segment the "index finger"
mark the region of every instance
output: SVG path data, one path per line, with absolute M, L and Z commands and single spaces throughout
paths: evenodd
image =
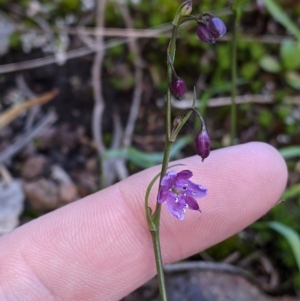
M 1 278 L 0 290 L 8 295 L 26 292 L 20 300 L 118 300 L 155 275 L 155 268 L 152 244 L 145 217 L 143 198 L 148 184 L 159 171 L 159 167 L 155 167 L 131 176 L 126 180 L 53 212 L 23 226 L 0 240 L 0 254 Z M 285 163 L 276 150 L 270 146 L 262 143 L 249 143 L 212 152 L 203 164 L 198 156 L 179 160 L 187 166 L 183 168 L 193 170 L 193 181 L 200 183 L 208 189 L 208 196 L 198 201 L 203 213 L 189 211 L 184 221 L 178 221 L 163 208 L 161 220 L 161 239 L 163 259 L 165 263 L 173 262 L 200 251 L 236 233 L 267 212 L 278 200 L 286 184 L 287 174 Z M 153 189 L 150 198 L 152 207 L 155 203 L 157 189 Z

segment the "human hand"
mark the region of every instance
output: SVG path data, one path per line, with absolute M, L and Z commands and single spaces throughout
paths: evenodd
M 0 238 L 0 300 L 7 301 L 61 300 L 66 301 L 119 300 L 155 275 L 155 265 L 152 244 L 145 217 L 144 206 L 144 195 L 148 184 L 159 171 L 159 167 L 154 167 L 132 176 L 121 182 L 37 219 Z M 215 151 L 202 163 L 200 158 L 196 156 L 178 161 L 185 164 L 184 169 L 193 170 L 193 181 L 200 183 L 208 189 L 208 196 L 199 200 L 200 207 L 203 213 L 188 211 L 183 222 L 170 215 L 163 205 L 160 235 L 164 264 L 180 260 L 207 248 L 238 232 L 267 212 L 279 199 L 286 185 L 287 173 L 285 162 L 274 148 L 262 143 L 250 143 Z M 157 185 L 150 195 L 152 209 L 156 198 Z M 172 169 L 181 170 L 180 166 Z

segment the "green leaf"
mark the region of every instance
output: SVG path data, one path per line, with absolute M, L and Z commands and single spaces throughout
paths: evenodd
M 67 10 L 67 12 L 76 10 L 77 9 L 80 7 L 80 1 L 78 0 L 60 0 L 60 3 L 62 7 L 66 10 Z
M 285 12 L 284 8 L 282 8 L 273 0 L 263 0 L 264 3 L 269 12 L 273 17 L 275 19 L 288 30 L 291 34 L 295 35 L 298 40 L 300 41 L 300 31 L 298 27 L 290 18 Z
M 284 159 L 291 159 L 296 157 L 300 157 L 300 146 L 293 146 L 289 147 L 281 148 L 279 151 L 281 155 L 282 155 Z
M 285 80 L 289 85 L 295 89 L 300 90 L 300 74 L 296 72 L 292 71 L 288 71 L 290 72 L 285 73 Z
M 20 47 L 21 47 L 22 43 L 21 45 L 21 41 L 20 34 L 19 33 L 15 31 L 14 33 L 13 31 L 9 37 L 9 46 L 12 48 L 16 49 Z
M 253 63 L 253 61 L 249 61 L 251 62 L 245 62 L 247 63 L 243 64 L 241 69 L 240 70 L 241 74 L 243 77 L 248 79 L 251 80 L 255 77 L 255 75 L 257 72 L 259 68 L 258 65 Z
M 285 200 L 300 196 L 300 184 L 296 184 L 289 188 L 285 190 L 285 191 L 282 196 L 283 199 Z
M 143 168 L 147 168 L 161 163 L 163 158 L 163 152 L 150 153 L 146 153 L 139 150 L 133 147 L 129 147 L 128 150 L 109 150 L 104 153 L 104 158 L 111 157 L 117 157 L 126 159 L 130 161 L 138 166 Z M 187 144 L 191 142 L 191 138 L 188 136 L 184 136 L 186 137 L 182 137 L 175 142 L 170 153 L 170 159 L 174 158 Z
M 293 229 L 281 223 L 272 221 L 274 222 L 268 222 L 267 225 L 272 229 L 278 232 L 279 233 L 286 239 L 290 246 L 294 255 L 299 271 L 300 271 L 300 237 L 298 233 Z
M 296 43 L 289 39 L 285 39 L 281 44 L 280 49 L 281 59 L 285 70 L 293 70 L 297 69 L 300 65 L 300 54 L 299 56 L 300 50 L 300 42 Z
M 281 67 L 279 62 L 275 57 L 268 55 L 266 55 L 262 57 L 259 63 L 260 63 L 261 68 L 265 70 L 266 71 L 273 73 L 277 73 L 281 71 Z

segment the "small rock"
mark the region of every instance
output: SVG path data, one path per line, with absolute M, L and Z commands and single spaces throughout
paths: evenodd
M 37 155 L 35 156 L 30 158 L 25 162 L 22 173 L 23 178 L 24 178 L 27 180 L 31 180 L 36 178 L 42 175 L 47 163 L 47 159 L 43 156 L 41 155 Z
M 63 169 L 58 165 L 53 165 L 52 167 L 52 171 L 51 175 L 54 180 L 58 183 L 59 191 L 59 196 L 61 204 L 62 205 L 69 203 L 78 199 L 78 194 L 76 186 L 73 182 L 71 178 L 65 170 Z
M 91 158 L 90 158 L 86 160 L 86 170 L 90 172 L 97 172 L 99 169 L 99 159 L 95 157 Z
M 23 186 L 26 197 L 32 208 L 37 210 L 46 211 L 55 209 L 59 207 L 59 189 L 57 185 L 53 181 L 43 178 L 36 181 L 30 182 L 23 182 Z
M 75 181 L 77 184 L 78 192 L 80 196 L 80 197 L 84 197 L 94 192 L 98 189 L 98 179 L 97 175 L 94 175 L 90 173 L 85 171 L 81 171 L 75 172 L 73 170 L 72 175 L 72 177 Z
M 72 183 L 63 183 L 59 184 L 59 194 L 60 202 L 65 203 L 69 203 L 78 199 L 77 189 L 75 185 Z
M 239 275 L 230 274 L 225 272 L 205 270 L 188 270 L 185 272 L 178 272 L 166 273 L 166 282 L 168 298 L 173 301 L 180 301 L 184 300 L 195 301 L 275 301 L 297 301 L 298 297 L 287 296 L 275 297 L 267 295 L 256 286 L 243 277 Z M 123 301 L 144 300 L 146 299 L 159 300 L 157 283 L 157 279 L 152 279 L 134 292 L 121 300 Z

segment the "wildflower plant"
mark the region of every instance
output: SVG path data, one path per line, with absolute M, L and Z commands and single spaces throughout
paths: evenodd
M 174 17 L 172 35 L 167 50 L 167 66 L 168 86 L 166 104 L 166 138 L 164 150 L 164 154 L 161 171 L 150 183 L 146 191 L 145 200 L 145 208 L 148 227 L 152 236 L 161 300 L 166 301 L 167 299 L 163 270 L 163 266 L 159 235 L 160 219 L 162 207 L 165 204 L 168 210 L 172 215 L 180 220 L 183 220 L 188 209 L 201 212 L 197 199 L 205 197 L 208 193 L 206 188 L 198 183 L 194 183 L 191 179 L 193 175 L 192 171 L 185 169 L 178 172 L 170 169 L 174 166 L 169 166 L 169 157 L 171 149 L 180 131 L 193 112 L 201 120 L 201 128 L 195 139 L 197 154 L 201 157 L 202 161 L 209 156 L 210 150 L 210 137 L 207 131 L 204 119 L 199 112 L 195 109 L 196 93 L 194 88 L 193 104 L 191 108 L 184 111 L 172 121 L 171 116 L 171 94 L 178 98 L 182 97 L 187 89 L 185 81 L 177 75 L 174 65 L 176 50 L 176 41 L 179 29 L 186 21 L 195 21 L 197 24 L 197 34 L 200 40 L 207 43 L 215 43 L 216 39 L 222 37 L 226 32 L 226 28 L 222 20 L 210 14 L 202 14 L 198 16 L 191 15 L 192 9 L 192 0 L 187 0 L 180 5 Z M 159 179 L 159 189 L 158 189 L 156 206 L 154 211 L 150 208 L 148 204 L 150 192 L 157 179 Z

